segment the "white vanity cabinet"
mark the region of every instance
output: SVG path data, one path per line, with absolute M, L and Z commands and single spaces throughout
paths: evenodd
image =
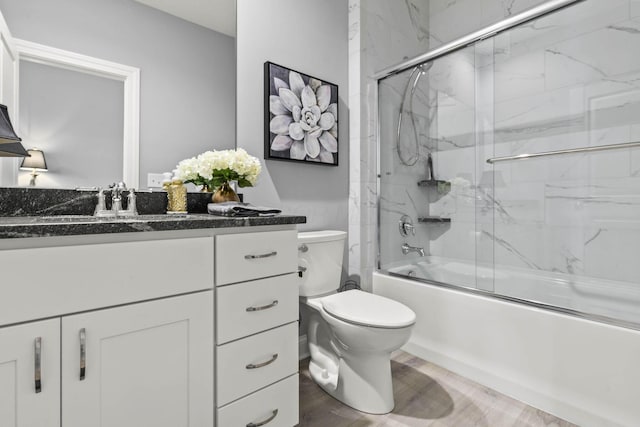
M 214 425 L 214 295 L 213 236 L 163 239 L 163 233 L 143 236 L 111 236 L 40 239 L 35 242 L 15 241 L 16 247 L 0 250 L 0 383 L 0 427 L 210 427 Z M 40 342 L 41 392 L 36 392 L 36 338 Z
M 298 314 L 297 233 L 294 225 L 262 227 L 259 232 L 247 227 L 220 230 L 202 229 L 159 232 L 71 236 L 24 239 L 0 239 L 0 427 L 221 427 L 246 426 L 291 427 L 298 424 Z
M 245 234 L 216 236 L 216 373 L 217 425 L 221 427 L 232 426 L 248 426 L 291 427 L 298 424 L 299 417 L 298 398 L 298 305 L 297 262 L 297 233 L 294 229 Z

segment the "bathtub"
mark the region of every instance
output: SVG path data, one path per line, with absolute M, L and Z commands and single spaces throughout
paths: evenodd
M 632 288 L 617 283 L 608 291 L 593 278 L 576 281 L 555 273 L 533 273 L 528 270 L 486 268 L 463 262 L 429 257 L 416 264 L 393 266 L 386 272 L 373 272 L 373 292 L 404 303 L 416 312 L 417 320 L 410 340 L 404 350 L 524 402 L 584 427 L 627 426 L 640 426 L 640 331 L 583 318 L 571 314 L 545 309 L 545 305 L 570 305 L 570 310 L 592 312 L 597 309 L 604 318 L 620 303 L 637 317 L 639 305 Z M 477 272 L 477 289 L 470 292 L 455 286 L 444 286 L 425 282 L 434 281 L 457 285 L 473 283 Z M 506 299 L 495 298 L 486 292 L 492 289 L 507 295 Z M 518 303 L 518 300 L 536 301 L 534 305 Z M 397 275 L 415 275 L 415 280 Z
M 413 264 L 396 265 L 388 269 L 389 274 L 396 275 L 488 292 L 498 297 L 530 303 L 549 309 L 557 309 L 577 315 L 586 314 L 587 318 L 640 330 L 640 283 L 636 284 L 578 276 L 561 273 L 501 266 L 496 267 L 477 265 L 467 262 L 439 257 L 429 256 Z

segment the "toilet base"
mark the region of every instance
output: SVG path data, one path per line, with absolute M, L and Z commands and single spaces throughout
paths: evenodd
M 390 360 L 390 354 L 367 355 L 363 354 L 353 354 L 350 360 L 344 357 L 339 360 L 338 377 L 337 387 L 334 389 L 321 378 L 321 371 L 309 368 L 315 382 L 327 393 L 341 402 L 359 411 L 372 414 L 385 414 L 391 412 L 395 405 L 393 394 Z M 314 378 L 315 371 L 318 378 Z
M 326 313 L 318 299 L 307 299 L 303 302 L 311 309 L 307 333 L 309 349 L 311 359 L 309 369 L 312 379 L 328 394 L 347 405 L 359 411 L 374 414 L 385 414 L 394 410 L 394 401 L 390 359 L 392 352 L 398 349 L 408 341 L 413 325 L 401 328 L 382 328 L 359 325 L 343 321 Z

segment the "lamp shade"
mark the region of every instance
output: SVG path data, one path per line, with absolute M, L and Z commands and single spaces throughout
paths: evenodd
M 48 171 L 45 157 L 43 151 L 38 149 L 30 149 L 27 150 L 29 157 L 24 158 L 20 167 L 22 169 L 32 170 L 39 171 Z
M 21 143 L 21 139 L 16 134 L 10 120 L 7 108 L 5 105 L 0 104 L 0 157 L 24 157 L 29 155 Z
M 28 156 L 28 152 L 24 148 L 20 142 L 13 143 L 0 143 L 0 157 L 23 157 Z

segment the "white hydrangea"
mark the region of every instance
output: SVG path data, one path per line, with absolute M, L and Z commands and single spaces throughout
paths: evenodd
M 187 159 L 183 160 L 176 166 L 178 178 L 184 181 L 188 181 L 192 180 L 197 179 L 198 175 L 198 165 L 199 163 L 197 157 Z
M 243 149 L 239 148 L 233 153 L 235 154 L 229 166 L 229 168 L 235 171 L 240 175 L 244 175 L 246 179 L 254 186 L 261 169 L 261 165 L 258 159 L 250 155 Z
M 179 178 L 185 181 L 201 184 L 205 181 L 212 181 L 215 176 L 223 175 L 222 171 L 229 170 L 236 173 L 239 178 L 244 178 L 252 185 L 254 186 L 261 171 L 261 165 L 259 160 L 255 157 L 250 155 L 241 147 L 236 150 L 230 150 L 208 151 L 190 159 L 186 159 L 180 162 L 177 167 Z

